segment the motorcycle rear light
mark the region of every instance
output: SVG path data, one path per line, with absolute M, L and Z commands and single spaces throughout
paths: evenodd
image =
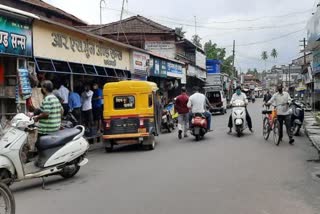
M 140 128 L 144 128 L 144 119 L 140 119 L 140 123 L 139 124 Z
M 106 120 L 105 123 L 105 127 L 106 129 L 110 129 L 111 123 L 111 121 L 110 120 Z

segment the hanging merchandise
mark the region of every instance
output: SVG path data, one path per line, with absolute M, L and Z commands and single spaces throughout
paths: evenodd
M 21 96 L 23 100 L 25 100 L 31 97 L 32 91 L 32 90 L 29 77 L 29 73 L 27 69 L 18 69 L 18 73 L 19 91 Z

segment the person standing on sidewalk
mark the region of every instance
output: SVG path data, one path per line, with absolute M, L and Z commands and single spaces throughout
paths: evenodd
M 69 91 L 67 87 L 64 86 L 67 84 L 63 83 L 62 83 L 59 89 L 58 90 L 58 91 L 63 103 L 62 104 L 64 111 L 64 116 L 66 116 L 69 111 L 69 107 L 68 103 L 69 99 Z
M 79 94 L 71 90 L 69 94 L 69 98 L 68 102 L 69 106 L 69 110 L 76 119 L 77 120 L 77 124 L 79 124 L 81 120 L 81 99 Z
M 93 86 L 93 96 L 92 100 L 93 118 L 94 122 L 98 132 L 102 131 L 101 130 L 101 126 L 102 112 L 102 103 L 103 93 L 101 89 L 99 87 L 97 83 L 96 82 Z
M 276 106 L 277 112 L 277 118 L 280 124 L 279 131 L 279 135 L 280 141 L 282 141 L 283 135 L 283 123 L 285 123 L 286 128 L 289 139 L 289 142 L 292 146 L 294 142 L 293 135 L 291 128 L 291 118 L 289 105 L 292 100 L 288 92 L 284 92 L 283 90 L 283 86 L 279 84 L 278 88 L 278 92 L 272 96 L 272 98 L 265 104 L 269 107 L 272 103 Z
M 88 85 L 85 86 L 85 91 L 81 94 L 82 102 L 82 122 L 87 128 L 91 129 L 92 127 L 93 120 L 92 109 L 92 103 L 93 91 L 90 90 L 90 86 Z
M 181 91 L 181 95 L 180 95 L 176 98 L 175 105 L 175 109 L 178 113 L 179 114 L 178 119 L 178 130 L 179 128 L 178 134 L 178 138 L 181 139 L 182 139 L 182 133 L 184 133 L 184 137 L 188 137 L 187 132 L 188 128 L 189 114 L 189 109 L 187 105 L 189 100 L 189 98 L 187 94 L 186 93 L 186 88 L 184 87 L 182 87 Z

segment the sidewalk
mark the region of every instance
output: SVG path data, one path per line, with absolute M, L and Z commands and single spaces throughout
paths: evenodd
M 320 155 L 320 125 L 317 121 L 314 114 L 311 112 L 305 112 L 305 119 L 304 126 L 306 134 L 316 149 L 317 149 L 319 153 Z

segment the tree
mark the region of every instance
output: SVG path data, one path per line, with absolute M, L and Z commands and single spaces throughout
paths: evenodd
M 272 49 L 271 53 L 271 57 L 275 58 L 274 59 L 275 61 L 278 56 L 278 53 L 276 49 L 274 49 L 276 48 Z
M 202 40 L 199 35 L 193 35 L 192 38 L 192 42 L 198 47 L 202 48 L 201 40 Z
M 183 38 L 185 37 L 185 35 L 186 31 L 183 31 L 183 27 L 176 27 L 175 30 L 176 34 Z
M 267 51 L 263 51 L 261 57 L 261 58 L 265 63 L 265 71 L 267 66 L 266 64 L 268 59 L 268 55 Z
M 212 43 L 212 41 L 210 40 L 204 44 L 204 49 L 207 59 L 211 59 L 220 60 L 222 64 L 221 65 L 221 72 L 230 75 L 230 76 L 233 75 L 233 70 L 234 70 L 232 65 L 233 59 L 233 57 L 231 56 L 226 57 L 226 50 L 223 48 L 219 48 L 217 44 L 216 43 Z

